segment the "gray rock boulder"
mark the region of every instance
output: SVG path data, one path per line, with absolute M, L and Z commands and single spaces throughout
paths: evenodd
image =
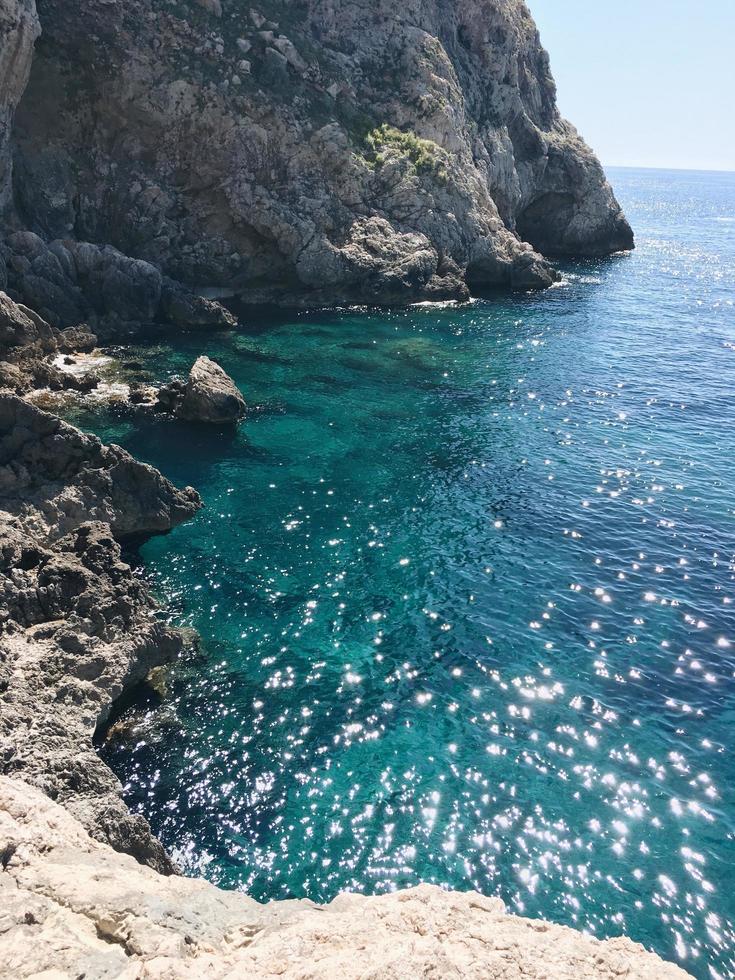
M 237 320 L 223 305 L 218 302 L 194 293 L 173 280 L 164 277 L 160 306 L 158 312 L 159 319 L 174 324 L 182 329 L 208 327 L 219 329 L 233 329 L 237 324 Z
M 47 352 L 56 349 L 57 344 L 54 332 L 47 323 L 32 311 L 21 305 L 14 302 L 8 295 L 0 291 L 0 351 L 40 344 Z
M 221 425 L 232 425 L 240 421 L 245 414 L 246 406 L 243 396 L 230 377 L 216 362 L 205 356 L 200 356 L 191 369 L 187 382 L 175 381 L 158 392 L 158 407 L 182 420 Z
M 4 389 L 12 392 L 20 392 L 25 388 L 28 380 L 24 372 L 16 365 L 7 361 L 0 361 L 0 389 Z
M 94 350 L 98 344 L 98 339 L 94 333 L 83 323 L 78 326 L 70 327 L 60 332 L 58 343 L 60 351 L 64 353 L 88 353 Z
M 35 387 L 45 387 L 58 388 L 63 387 L 63 378 L 50 360 L 61 345 L 61 335 L 34 311 L 13 301 L 6 293 L 0 293 L 0 387 L 17 392 L 23 392 Z

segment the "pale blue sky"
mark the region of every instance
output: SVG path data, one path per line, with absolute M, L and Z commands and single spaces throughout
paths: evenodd
M 527 0 L 550 56 L 562 113 L 571 120 L 607 165 L 735 170 L 735 0 Z

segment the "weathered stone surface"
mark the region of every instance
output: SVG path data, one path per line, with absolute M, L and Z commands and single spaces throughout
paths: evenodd
M 34 44 L 41 30 L 36 10 L 35 0 L 0 0 L 0 215 L 9 203 L 12 183 L 12 150 L 10 141 L 15 110 L 25 89 L 30 71 Z M 0 283 L 0 288 L 4 288 L 4 283 Z
M 198 327 L 211 327 L 221 329 L 230 329 L 236 326 L 236 318 L 220 303 L 196 294 L 170 279 L 164 278 L 160 305 L 158 311 L 158 317 L 183 329 Z
M 131 815 L 121 800 L 119 782 L 98 757 L 91 742 L 97 726 L 106 719 L 116 699 L 154 667 L 172 660 L 182 648 L 181 635 L 154 619 L 155 606 L 141 582 L 121 559 L 118 539 L 164 532 L 194 513 L 200 502 L 194 490 L 178 491 L 153 468 L 137 462 L 118 447 L 108 446 L 13 396 L 0 394 L 0 771 L 21 776 L 67 806 L 94 835 L 163 871 L 173 870 L 170 861 L 142 818 Z
M 90 331 L 87 322 L 110 340 L 121 337 L 120 328 L 136 328 L 158 322 L 184 329 L 200 328 L 231 329 L 236 325 L 236 318 L 220 303 L 202 296 L 166 277 L 151 263 L 133 259 L 108 246 L 102 247 L 72 240 L 47 242 L 33 233 L 25 231 L 9 235 L 4 247 L 3 285 L 11 291 L 14 297 L 40 313 L 32 314 L 63 331 Z M 0 309 L 0 347 L 3 343 L 2 313 Z
M 64 379 L 52 363 L 52 358 L 60 346 L 62 336 L 35 312 L 26 307 L 11 300 L 7 294 L 0 292 L 0 387 L 15 393 L 22 393 L 38 387 L 57 389 L 64 387 Z
M 220 365 L 206 356 L 201 356 L 195 362 L 186 382 L 175 381 L 161 389 L 158 394 L 158 407 L 183 420 L 222 425 L 236 424 L 244 415 L 246 407 L 244 399 L 238 388 Z
M 197 0 L 197 3 L 205 10 L 217 17 L 222 17 L 222 9 L 220 0 Z
M 88 353 L 92 351 L 97 347 L 98 339 L 83 323 L 81 325 L 67 328 L 60 332 L 58 342 L 59 350 L 64 353 Z
M 41 318 L 23 306 L 14 302 L 4 293 L 0 291 L 0 350 L 4 352 L 10 349 L 39 344 L 47 351 L 55 350 L 57 345 L 53 331 Z
M 173 866 L 143 820 L 129 813 L 120 796 L 120 784 L 98 756 L 91 743 L 97 724 L 107 716 L 116 698 L 154 667 L 173 659 L 182 648 L 179 635 L 151 618 L 154 607 L 144 588 L 121 559 L 108 525 L 88 522 L 51 545 L 29 536 L 18 522 L 10 523 L 1 515 L 0 524 L 0 772 L 21 776 L 69 808 L 94 835 L 167 873 Z
M 0 838 L 4 846 L 4 872 L 0 874 L 0 964 L 14 978 L 78 976 L 114 978 L 280 978 L 284 980 L 386 978 L 393 980 L 460 977 L 469 980 L 517 980 L 547 977 L 560 980 L 685 980 L 687 974 L 626 939 L 601 942 L 566 928 L 507 915 L 502 902 L 475 894 L 446 893 L 431 885 L 376 898 L 344 894 L 324 908 L 297 900 L 261 906 L 237 892 L 224 892 L 205 882 L 177 877 L 163 877 L 91 839 L 68 812 L 21 782 L 0 777 Z
M 212 286 L 233 289 L 246 300 L 302 303 L 384 302 L 467 295 L 467 286 L 547 286 L 555 275 L 539 253 L 600 255 L 633 246 L 632 234 L 594 155 L 558 112 L 548 59 L 522 0 L 409 0 L 398 8 L 391 0 L 306 0 L 296 6 L 265 0 L 258 10 L 213 1 L 162 6 L 153 1 L 43 0 L 42 27 L 28 87 L 17 111 L 14 138 L 17 220 L 49 240 L 81 239 L 110 244 L 195 289 Z M 80 297 L 55 282 L 53 262 L 11 254 L 7 265 L 10 288 L 53 321 L 70 321 Z M 119 315 L 136 313 L 152 291 L 128 288 L 132 267 L 115 265 L 103 289 L 107 311 L 114 296 Z M 75 282 L 85 301 L 95 307 L 100 290 L 90 282 Z M 29 6 L 32 0 L 3 0 L 6 6 Z
M 5 361 L 0 361 L 0 389 L 6 389 L 11 392 L 22 391 L 26 383 L 26 379 L 21 369 L 15 364 Z
M 198 326 L 232 327 L 236 320 L 218 303 L 199 296 L 172 280 L 163 277 L 157 267 L 148 262 L 130 257 L 109 246 L 100 246 L 68 239 L 47 242 L 30 231 L 12 233 L 5 242 L 8 288 L 56 328 L 76 328 L 87 322 L 94 324 L 111 337 L 121 325 L 147 325 L 158 320 L 186 328 Z
M 117 539 L 134 538 L 164 532 L 192 515 L 201 503 L 194 489 L 178 490 L 152 466 L 138 462 L 119 446 L 109 446 L 14 396 L 0 394 L 0 510 L 12 515 L 35 537 L 54 540 L 88 520 L 108 523 Z

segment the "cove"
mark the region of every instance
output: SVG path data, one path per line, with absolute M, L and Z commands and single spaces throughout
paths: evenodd
M 72 420 L 153 463 L 178 484 L 194 484 L 207 506 L 192 522 L 142 547 L 142 567 L 173 620 L 198 630 L 202 650 L 177 670 L 163 704 L 133 716 L 129 737 L 108 742 L 102 752 L 126 785 L 126 799 L 188 870 L 263 900 L 296 896 L 325 901 L 346 888 L 375 894 L 424 881 L 501 896 L 512 910 L 587 929 L 600 937 L 624 932 L 700 977 L 729 976 L 735 968 L 730 870 L 735 860 L 732 737 L 735 703 L 733 368 L 735 364 L 735 176 L 616 170 L 614 183 L 639 240 L 635 254 L 562 266 L 563 284 L 539 294 L 499 295 L 464 306 L 384 311 L 326 311 L 279 318 L 245 318 L 235 334 L 182 336 L 143 350 L 146 367 L 159 379 L 186 370 L 202 351 L 217 359 L 242 389 L 250 410 L 244 426 L 232 435 L 105 410 L 76 411 Z

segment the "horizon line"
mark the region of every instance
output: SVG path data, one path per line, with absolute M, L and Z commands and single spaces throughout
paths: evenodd
M 735 168 L 731 169 L 696 167 L 666 166 L 661 166 L 630 164 L 622 164 L 602 163 L 604 169 L 628 169 L 645 170 L 668 171 L 699 173 L 726 174 L 735 174 Z

